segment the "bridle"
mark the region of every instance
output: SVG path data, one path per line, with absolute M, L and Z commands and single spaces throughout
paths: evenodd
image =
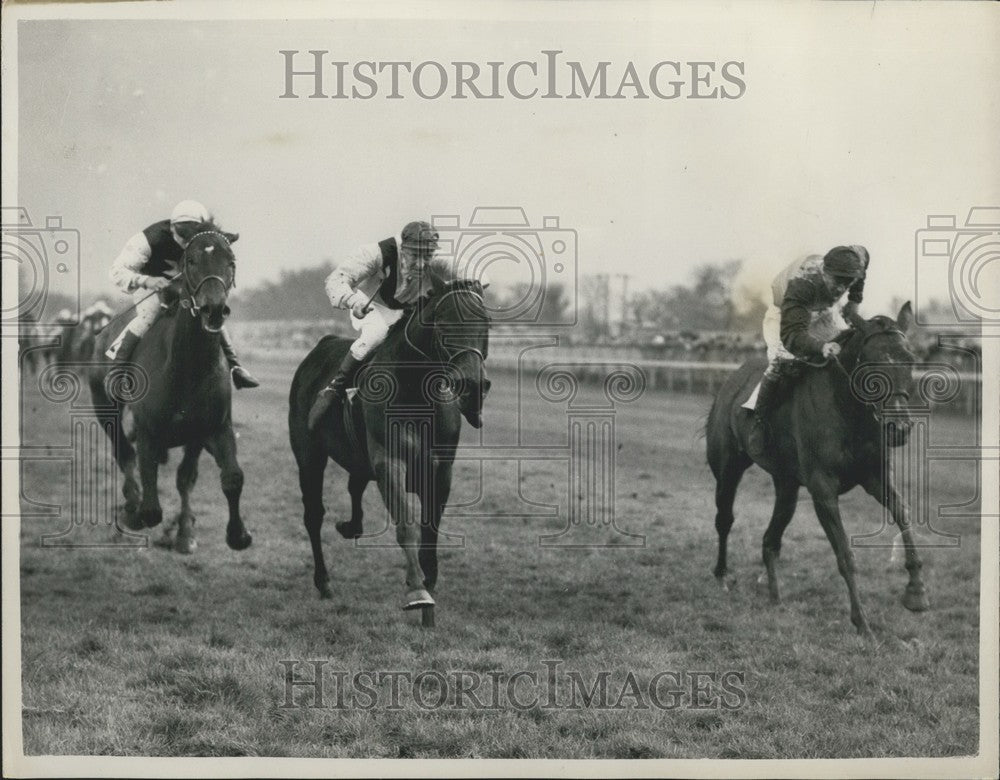
M 205 275 L 193 287 L 187 273 L 188 267 L 188 250 L 196 238 L 205 235 L 215 235 L 222 239 L 227 247 L 231 246 L 229 239 L 221 232 L 213 230 L 207 230 L 197 233 L 189 239 L 182 256 L 180 274 L 187 292 L 186 298 L 182 297 L 182 302 L 187 304 L 183 307 L 188 309 L 193 317 L 197 317 L 201 310 L 196 301 L 196 294 L 206 282 L 215 281 L 222 285 L 226 294 L 235 286 L 235 263 L 230 263 L 233 270 L 229 281 L 217 275 Z
M 476 347 L 463 345 L 451 350 L 445 345 L 442 332 L 432 327 L 432 342 L 434 350 L 443 363 L 452 366 L 459 357 L 466 353 L 471 353 L 477 356 L 481 362 L 485 362 L 485 355 Z M 430 320 L 433 325 L 436 318 L 436 312 L 444 300 L 453 295 L 464 293 L 474 296 L 480 304 L 484 304 L 484 299 L 482 295 L 474 290 L 464 287 L 460 287 L 448 290 L 435 299 L 434 304 L 430 312 Z M 418 309 L 414 308 L 410 315 L 410 319 L 404 329 L 404 337 L 408 345 L 417 352 L 429 360 L 435 360 L 434 356 L 429 355 L 414 343 L 409 337 L 409 327 L 417 313 Z M 489 321 L 488 314 L 485 321 Z
M 849 386 L 853 388 L 854 374 L 861 366 L 856 366 L 850 371 L 844 366 L 838 356 L 831 356 L 820 362 L 800 361 L 806 365 L 816 368 L 823 368 L 832 363 L 839 372 L 847 381 Z M 906 389 L 898 389 L 891 392 L 882 399 L 867 401 L 857 399 L 871 409 L 875 418 L 879 420 L 879 413 L 892 398 L 901 398 L 904 404 L 909 401 L 910 395 Z M 896 335 L 905 340 L 905 334 L 897 328 L 886 328 L 865 334 L 862 338 L 859 351 L 859 356 L 865 345 L 873 338 L 885 335 Z

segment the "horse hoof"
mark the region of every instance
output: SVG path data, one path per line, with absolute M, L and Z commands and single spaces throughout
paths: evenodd
M 172 531 L 166 530 L 154 543 L 155 546 L 165 549 L 173 549 L 175 542 Z
M 341 522 L 337 522 L 334 527 L 342 537 L 349 540 L 357 539 L 361 537 L 363 532 L 361 523 Z
M 157 526 L 162 522 L 163 514 L 161 509 L 156 509 L 154 510 L 140 510 L 138 514 L 139 521 L 141 522 L 143 527 L 150 528 Z
M 145 530 L 146 526 L 139 517 L 137 512 L 134 510 L 126 510 L 123 515 L 122 525 L 126 530 L 137 531 Z
M 324 583 L 321 585 L 317 586 L 319 593 L 319 598 L 322 600 L 327 600 L 332 599 L 333 595 L 332 591 L 328 583 Z
M 923 591 L 915 592 L 908 589 L 904 594 L 902 598 L 902 602 L 905 608 L 912 612 L 921 612 L 929 610 L 930 606 L 929 601 L 926 595 Z
M 407 591 L 402 610 L 413 610 L 422 608 L 426 606 L 432 606 L 436 603 L 428 591 L 422 588 Z
M 197 542 L 195 538 L 179 536 L 174 543 L 174 551 L 181 554 L 190 554 L 194 553 L 197 547 Z
M 252 542 L 252 536 L 248 533 L 244 532 L 242 535 L 234 537 L 227 535 L 227 545 L 232 549 L 236 551 L 244 550 L 251 546 Z

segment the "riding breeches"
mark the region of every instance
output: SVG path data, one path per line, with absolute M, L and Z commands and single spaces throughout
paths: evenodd
M 370 309 L 363 318 L 358 318 L 351 314 L 351 322 L 354 329 L 359 331 L 360 335 L 352 344 L 350 348 L 351 355 L 359 361 L 363 360 L 386 339 L 391 326 L 403 316 L 404 310 L 400 309 L 390 309 L 378 303 L 373 302 Z
M 769 362 L 773 363 L 777 360 L 794 360 L 797 358 L 783 344 L 780 337 L 781 321 L 780 309 L 772 304 L 768 308 L 763 321 L 762 330 Z M 839 333 L 849 328 L 841 314 L 841 307 L 838 301 L 831 307 L 814 312 L 809 326 L 809 334 L 824 342 L 831 340 Z
M 136 314 L 126 328 L 139 337 L 143 336 L 149 329 L 158 315 L 161 307 L 159 295 L 141 287 L 132 294 Z

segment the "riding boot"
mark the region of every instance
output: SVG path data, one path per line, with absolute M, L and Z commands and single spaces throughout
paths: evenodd
M 113 360 L 117 364 L 122 364 L 130 362 L 132 353 L 139 342 L 142 338 L 130 330 L 126 330 Z
M 250 374 L 240 363 L 236 355 L 233 344 L 226 329 L 223 328 L 221 334 L 221 343 L 222 349 L 230 369 L 233 383 L 237 389 L 254 388 L 259 386 L 259 381 Z
M 780 399 L 781 379 L 781 372 L 773 366 L 769 366 L 762 378 L 757 397 L 747 441 L 748 453 L 753 454 L 762 453 L 767 445 L 769 436 L 768 418 Z
M 346 391 L 358 368 L 363 361 L 357 359 L 348 351 L 342 361 L 336 374 L 330 383 L 319 392 L 309 413 L 307 425 L 310 430 L 314 429 L 330 408 L 335 398 L 343 401 L 346 396 Z

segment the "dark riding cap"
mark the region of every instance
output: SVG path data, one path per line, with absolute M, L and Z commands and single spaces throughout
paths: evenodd
M 402 248 L 414 253 L 421 257 L 426 259 L 431 257 L 437 249 L 439 236 L 436 230 L 426 221 L 414 221 L 407 224 L 403 229 L 401 235 Z
M 849 277 L 855 279 L 861 279 L 865 277 L 867 250 L 859 246 L 839 246 L 832 249 L 824 256 L 823 267 L 826 272 L 835 276 Z

